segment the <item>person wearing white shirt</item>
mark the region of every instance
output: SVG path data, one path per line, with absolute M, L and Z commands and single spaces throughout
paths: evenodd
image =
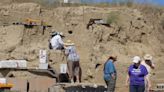
M 156 68 L 155 67 L 155 66 L 152 59 L 154 58 L 150 55 L 148 54 L 147 53 L 144 57 L 144 60 L 140 63 L 145 66 L 148 72 L 148 76 L 150 80 L 150 78 L 152 73 L 152 69 Z M 147 84 L 149 83 L 145 82 L 145 92 L 149 92 L 150 90 L 151 89 L 147 89 L 149 88 Z M 151 83 L 150 81 L 150 85 L 151 87 Z
M 64 37 L 63 33 L 57 33 L 54 35 L 52 35 L 52 37 L 50 41 L 50 43 L 52 47 L 52 49 L 57 50 L 63 50 L 64 48 L 64 43 L 62 38 Z

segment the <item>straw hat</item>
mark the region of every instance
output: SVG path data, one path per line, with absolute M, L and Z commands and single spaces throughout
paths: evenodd
M 146 54 L 144 57 L 144 60 L 152 60 L 153 58 L 150 54 Z
M 64 36 L 64 33 L 63 32 L 59 32 L 60 37 L 61 36 Z
M 70 46 L 75 44 L 71 41 L 71 40 L 67 40 L 65 44 L 66 46 Z

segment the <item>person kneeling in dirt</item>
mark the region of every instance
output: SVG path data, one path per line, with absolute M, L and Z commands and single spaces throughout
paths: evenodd
M 62 32 L 54 32 L 51 36 L 49 47 L 50 49 L 59 50 L 64 50 L 64 44 L 63 40 L 62 40 L 64 36 Z
M 79 60 L 80 60 L 79 56 L 76 51 L 76 49 L 74 43 L 71 42 L 71 40 L 68 40 L 65 44 L 65 53 L 67 57 L 67 60 L 68 72 L 71 83 L 75 82 L 74 81 L 74 76 L 75 76 L 78 83 L 82 80 L 80 79 L 81 77 L 80 78 L 81 73 L 80 75 L 81 70 Z
M 104 79 L 106 83 L 107 87 L 107 92 L 114 92 L 115 90 L 116 80 L 117 76 L 116 69 L 114 65 L 114 62 L 116 62 L 117 58 L 118 57 L 110 56 L 107 60 L 104 65 Z

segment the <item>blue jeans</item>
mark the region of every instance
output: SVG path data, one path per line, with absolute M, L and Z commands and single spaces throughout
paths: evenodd
M 130 92 L 144 92 L 145 90 L 145 85 L 130 85 L 129 89 L 130 87 L 129 91 L 130 89 Z

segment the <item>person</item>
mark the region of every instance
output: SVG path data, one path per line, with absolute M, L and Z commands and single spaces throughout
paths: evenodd
M 76 49 L 74 43 L 71 42 L 71 40 L 67 40 L 67 42 L 65 44 L 65 53 L 67 57 L 67 60 L 68 72 L 71 83 L 75 82 L 74 81 L 74 75 L 78 83 L 81 82 L 81 78 L 80 74 L 81 76 L 80 72 L 81 70 L 79 60 L 80 62 L 80 58 L 76 51 Z
M 50 49 L 59 50 L 63 50 L 64 48 L 64 43 L 62 39 L 63 39 L 64 35 L 62 32 L 54 32 L 52 35 L 51 39 L 50 40 Z
M 134 64 L 130 65 L 130 67 L 128 69 L 128 75 L 126 81 L 126 85 L 130 84 L 129 85 L 129 91 L 132 92 L 144 92 L 145 90 L 145 81 L 147 81 L 148 85 L 150 85 L 149 82 L 150 84 L 148 76 L 148 72 L 145 66 L 141 64 L 141 60 L 139 56 L 137 56 L 133 57 L 133 60 L 132 60 Z
M 114 63 L 115 61 L 116 63 L 117 57 L 111 56 L 109 56 L 109 57 L 105 63 L 104 66 L 104 72 L 103 70 L 104 74 L 104 80 L 107 86 L 107 92 L 114 92 L 115 90 L 116 81 L 117 75 L 116 69 Z
M 153 68 L 154 70 L 155 66 L 152 60 L 153 58 L 150 54 L 146 54 L 144 57 L 144 60 L 140 63 L 145 66 L 148 72 L 148 76 L 150 80 L 150 78 L 152 73 L 151 72 Z M 150 88 L 149 90 L 148 84 L 149 83 L 145 82 L 145 92 L 149 92 Z M 150 82 L 150 87 L 151 85 L 151 80 Z

